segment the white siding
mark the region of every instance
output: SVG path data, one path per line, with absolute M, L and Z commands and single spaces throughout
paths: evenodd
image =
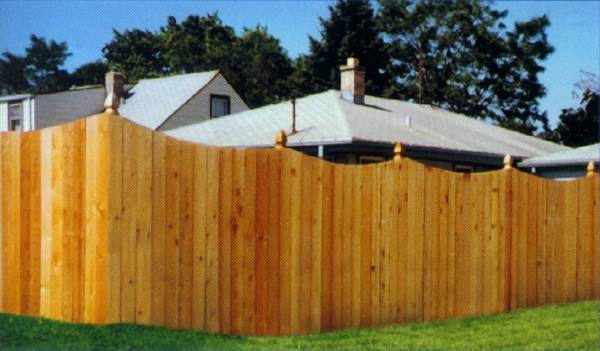
M 34 102 L 33 104 L 33 99 L 24 99 L 22 107 L 23 111 L 22 130 L 23 131 L 28 131 L 33 130 L 33 116 L 34 112 L 33 108 Z
M 171 129 L 204 121 L 210 119 L 210 94 L 230 96 L 230 112 L 231 114 L 248 110 L 248 107 L 220 72 L 217 76 L 177 111 L 161 126 L 157 129 L 162 131 Z
M 8 129 L 8 103 L 6 102 L 0 102 L 0 131 L 7 131 Z

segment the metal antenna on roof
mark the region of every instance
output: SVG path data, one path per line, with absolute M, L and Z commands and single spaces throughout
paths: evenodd
M 291 100 L 292 106 L 292 125 L 290 135 L 292 135 L 296 133 L 297 132 L 296 127 L 296 100 L 295 96 L 292 96 Z

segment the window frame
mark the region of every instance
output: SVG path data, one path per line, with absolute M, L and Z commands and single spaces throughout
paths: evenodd
M 22 101 L 18 102 L 12 102 L 8 103 L 7 120 L 7 126 L 9 131 L 23 131 L 24 109 L 23 111 L 24 105 Z M 13 106 L 19 106 L 19 116 L 15 117 L 11 115 L 11 107 L 15 107 Z M 13 129 L 12 126 L 13 121 L 18 121 L 18 123 L 19 129 Z
M 217 118 L 231 114 L 231 97 L 227 95 L 217 94 L 210 94 L 209 104 L 210 114 L 210 119 Z M 225 99 L 227 102 L 227 113 L 219 116 L 213 116 L 213 99 Z

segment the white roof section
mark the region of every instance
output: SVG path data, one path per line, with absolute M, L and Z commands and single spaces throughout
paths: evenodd
M 32 94 L 18 94 L 14 95 L 10 95 L 0 96 L 0 102 L 6 102 L 22 100 L 30 98 L 34 97 L 33 96 Z
M 184 140 L 218 146 L 257 147 L 269 147 L 273 145 L 276 133 L 283 128 L 288 135 L 288 145 L 293 146 L 361 142 L 395 143 L 399 142 L 406 145 L 440 149 L 502 155 L 509 154 L 518 157 L 529 157 L 561 151 L 569 149 L 563 146 L 485 123 L 479 120 L 426 105 L 421 105 L 397 100 L 366 96 L 364 106 L 340 99 L 338 91 L 330 90 L 298 99 L 296 105 L 296 134 L 290 135 L 292 119 L 292 103 L 286 102 L 267 106 L 167 131 L 166 134 Z
M 539 168 L 548 167 L 569 166 L 584 165 L 592 161 L 596 163 L 600 163 L 600 143 L 599 143 L 551 154 L 531 158 L 519 163 L 519 167 L 537 167 Z
M 128 97 L 123 101 L 119 107 L 119 114 L 147 128 L 155 130 L 161 125 L 182 106 L 210 82 L 219 73 L 218 69 L 214 71 L 195 73 L 152 79 L 145 79 L 141 80 L 128 91 Z

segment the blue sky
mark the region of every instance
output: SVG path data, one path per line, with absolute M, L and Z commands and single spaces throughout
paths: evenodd
M 257 24 L 266 25 L 271 33 L 280 39 L 283 46 L 292 57 L 308 52 L 308 35 L 318 36 L 319 16 L 328 17 L 327 7 L 333 1 L 220 1 L 188 2 L 181 1 L 159 2 L 155 1 L 111 2 L 101 2 L 1 1 L 0 6 L 0 50 L 21 54 L 29 43 L 29 37 L 31 33 L 59 41 L 66 41 L 73 56 L 67 60 L 67 69 L 72 70 L 81 64 L 101 58 L 101 47 L 112 38 L 112 27 L 120 31 L 129 28 L 145 28 L 154 31 L 166 23 L 166 17 L 171 14 L 180 20 L 191 14 L 204 14 L 217 11 L 225 24 L 231 25 L 239 32 L 245 27 L 252 27 Z M 507 24 L 544 14 L 548 15 L 552 24 L 548 31 L 549 39 L 557 51 L 545 62 L 546 71 L 540 76 L 549 93 L 541 102 L 541 109 L 547 111 L 551 124 L 555 123 L 561 108 L 578 105 L 572 96 L 573 84 L 580 79 L 580 69 L 600 75 L 600 2 L 556 1 L 499 1 L 494 5 L 499 9 L 509 10 Z

